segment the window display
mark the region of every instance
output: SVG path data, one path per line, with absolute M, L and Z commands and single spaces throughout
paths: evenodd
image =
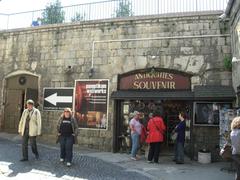
M 219 125 L 219 111 L 223 109 L 228 109 L 232 107 L 231 103 L 227 103 L 205 102 L 196 102 L 194 106 L 194 124 L 197 125 Z

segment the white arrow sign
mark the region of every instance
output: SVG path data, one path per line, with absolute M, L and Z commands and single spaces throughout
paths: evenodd
M 57 93 L 55 93 L 45 98 L 45 100 L 54 105 L 55 107 L 57 104 L 58 103 L 72 103 L 72 96 L 58 96 Z

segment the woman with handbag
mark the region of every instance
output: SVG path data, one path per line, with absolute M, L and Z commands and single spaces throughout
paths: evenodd
M 175 154 L 174 161 L 176 161 L 176 164 L 184 164 L 184 150 L 185 134 L 186 125 L 185 118 L 185 114 L 182 112 L 180 112 L 178 117 L 179 117 L 180 122 L 179 122 L 177 126 L 176 126 L 174 131 L 177 133 L 177 137 L 175 143 Z
M 78 126 L 76 120 L 73 118 L 71 109 L 69 108 L 65 108 L 63 113 L 60 118 L 59 118 L 57 127 L 58 137 L 60 144 L 60 162 L 62 162 L 66 161 L 66 165 L 69 167 L 71 166 L 73 153 L 73 144 L 76 144 L 77 142 Z
M 158 163 L 160 150 L 161 143 L 163 142 L 164 138 L 164 133 L 166 129 L 166 127 L 162 118 L 162 112 L 161 112 L 158 110 L 153 113 L 153 117 L 149 120 L 147 127 L 147 129 L 149 132 L 147 137 L 146 142 L 150 144 L 150 146 L 148 154 L 148 163 L 151 163 L 154 158 L 154 163 Z
M 231 124 L 231 131 L 232 129 L 230 136 L 231 136 L 232 152 L 232 158 L 235 163 L 236 167 L 236 173 L 235 180 L 240 180 L 240 116 L 235 118 L 234 118 Z

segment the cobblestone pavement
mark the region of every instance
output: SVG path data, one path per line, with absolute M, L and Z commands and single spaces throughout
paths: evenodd
M 76 180 L 80 179 L 97 180 L 120 180 L 124 179 L 135 180 L 143 180 L 150 179 L 137 172 L 128 172 L 125 168 L 112 163 L 106 162 L 97 158 L 79 154 L 75 152 L 72 167 L 68 168 L 64 164 L 59 162 L 59 153 L 58 149 L 54 149 L 41 146 L 38 147 L 40 154 L 40 159 L 36 161 L 29 148 L 29 162 L 20 162 L 19 160 L 21 157 L 21 147 L 20 143 L 18 143 L 2 139 L 0 139 L 0 179 L 3 180 L 13 179 L 20 180 L 24 179 L 41 180 L 52 180 L 59 179 Z
M 29 149 L 29 162 L 18 162 L 21 157 L 21 144 L 20 136 L 4 133 L 0 133 L 0 180 L 23 180 L 55 180 L 59 179 L 72 180 L 78 180 L 82 179 L 93 180 L 136 180 L 146 180 L 150 179 L 155 180 L 215 180 L 234 180 L 234 172 L 222 171 L 221 168 L 230 168 L 230 163 L 224 163 L 222 162 L 206 164 L 201 164 L 196 161 L 192 161 L 186 157 L 184 165 L 177 165 L 171 161 L 172 156 L 160 156 L 160 164 L 150 164 L 146 163 L 146 159 L 142 156 L 140 161 L 133 161 L 129 159 L 130 155 L 126 154 L 105 152 L 101 152 L 91 149 L 80 148 L 75 150 L 73 164 L 72 168 L 68 168 L 63 164 L 59 162 L 59 147 L 57 146 L 43 144 L 39 144 L 40 160 L 36 160 Z

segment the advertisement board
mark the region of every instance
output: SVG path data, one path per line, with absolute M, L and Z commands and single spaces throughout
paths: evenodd
M 76 80 L 75 83 L 74 103 L 74 107 L 75 117 L 78 123 L 80 129 L 81 128 L 103 129 L 107 129 L 108 99 L 108 80 L 104 79 L 96 79 L 92 80 Z

